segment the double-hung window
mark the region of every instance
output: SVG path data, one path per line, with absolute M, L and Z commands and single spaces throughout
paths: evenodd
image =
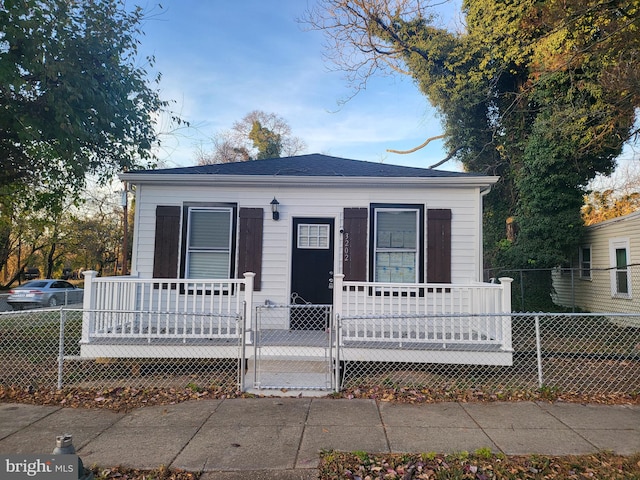
M 629 269 L 629 241 L 625 238 L 616 238 L 610 240 L 609 244 L 610 250 L 610 261 L 612 265 L 611 272 L 611 288 L 612 296 L 627 298 L 631 298 L 631 289 Z
M 375 230 L 373 234 L 373 260 L 374 282 L 406 283 L 417 283 L 419 279 L 420 250 L 420 227 L 421 211 L 417 208 L 373 208 Z
M 232 266 L 233 208 L 213 207 L 188 207 L 185 265 L 185 278 L 227 279 L 232 277 Z
M 580 278 L 586 280 L 591 280 L 591 246 L 581 246 L 579 252 L 580 274 Z

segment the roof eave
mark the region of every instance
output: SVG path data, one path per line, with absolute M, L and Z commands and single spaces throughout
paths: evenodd
M 487 187 L 494 184 L 500 179 L 496 176 L 473 176 L 431 177 L 351 177 L 321 176 L 278 176 L 256 175 L 166 174 L 142 173 L 122 173 L 118 175 L 121 180 L 136 184 L 175 185 L 198 185 L 209 186 L 213 184 L 223 186 L 259 186 L 263 185 L 296 186 L 302 185 L 309 186 L 362 186 L 395 187 L 405 185 L 419 186 L 424 185 L 432 185 L 452 187 Z

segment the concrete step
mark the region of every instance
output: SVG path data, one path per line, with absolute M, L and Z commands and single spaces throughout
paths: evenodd
M 267 357 L 266 359 L 258 358 L 257 363 L 254 358 L 248 360 L 245 378 L 245 387 L 249 393 L 290 396 L 295 394 L 314 395 L 327 395 L 333 390 L 331 385 L 333 372 L 330 364 L 327 359 L 314 357 L 289 357 L 277 358 Z
M 324 373 L 330 370 L 331 366 L 326 359 L 273 359 L 268 357 L 265 359 L 261 358 L 256 361 L 255 359 L 249 359 L 247 363 L 247 369 L 253 371 L 255 365 L 262 372 L 279 372 L 283 373 L 287 372 L 292 373 L 296 372 L 303 373 Z

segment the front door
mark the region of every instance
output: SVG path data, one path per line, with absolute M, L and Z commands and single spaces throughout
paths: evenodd
M 333 293 L 334 245 L 334 218 L 313 218 L 295 217 L 293 221 L 291 293 L 291 304 L 296 305 L 332 305 Z M 301 330 L 324 330 L 327 326 L 326 309 L 303 307 L 297 308 L 292 305 L 291 322 L 291 328 Z

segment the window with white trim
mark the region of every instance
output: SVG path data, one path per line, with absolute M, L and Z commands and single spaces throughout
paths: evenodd
M 417 283 L 420 258 L 419 252 L 420 216 L 420 209 L 396 208 L 375 208 L 375 214 L 374 253 L 373 257 L 374 267 L 374 282 Z
M 612 296 L 626 298 L 631 298 L 631 281 L 629 269 L 629 261 L 630 257 L 629 246 L 629 240 L 626 238 L 616 238 L 609 241 L 611 269 L 611 290 Z
M 188 211 L 185 266 L 185 278 L 227 279 L 231 277 L 232 255 L 233 209 L 217 207 L 189 207 Z
M 579 252 L 580 276 L 581 279 L 587 280 L 591 280 L 591 245 L 587 246 L 581 246 Z

